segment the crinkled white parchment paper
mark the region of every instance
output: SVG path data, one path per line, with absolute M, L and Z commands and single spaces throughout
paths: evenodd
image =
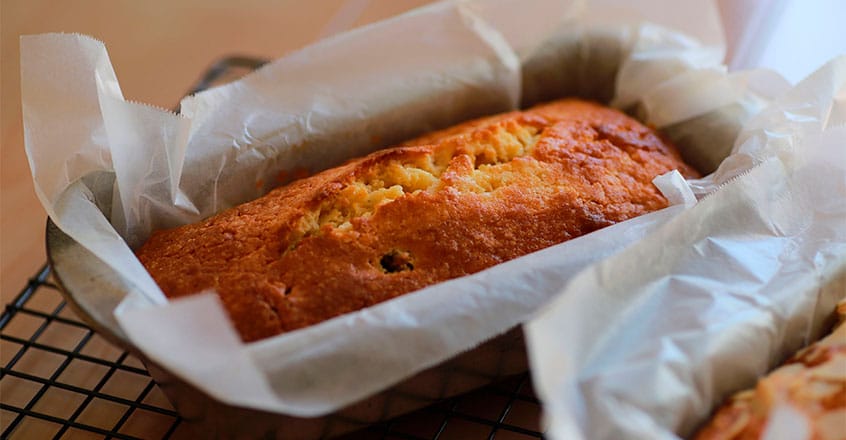
M 297 169 L 321 169 L 413 135 L 474 117 L 514 108 L 522 102 L 573 95 L 605 100 L 637 113 L 644 121 L 664 129 L 702 168 L 714 168 L 730 151 L 718 139 L 734 139 L 741 123 L 757 112 L 772 94 L 785 86 L 777 77 L 756 73 L 727 74 L 719 62 L 722 50 L 645 22 L 640 14 L 652 9 L 667 14 L 658 0 L 633 11 L 624 2 L 607 0 L 593 4 L 563 0 L 505 1 L 441 3 L 316 44 L 277 61 L 240 81 L 184 99 L 180 115 L 124 100 L 103 44 L 78 35 L 40 35 L 22 39 L 22 89 L 27 150 L 39 197 L 55 224 L 117 271 L 132 288 L 116 314 L 126 334 L 149 358 L 223 402 L 304 416 L 322 415 L 369 395 L 518 325 L 562 287 L 572 274 L 649 235 L 694 202 L 686 185 L 670 176 L 657 183 L 677 205 L 463 278 L 445 283 L 302 330 L 251 344 L 240 343 L 213 294 L 169 303 L 129 249 L 143 242 L 153 229 L 192 222 L 261 194 Z M 720 42 L 712 3 L 699 1 L 685 10 L 698 20 L 693 28 L 708 42 Z M 722 174 L 740 173 L 762 159 L 737 161 Z M 706 178 L 692 185 L 701 194 L 719 182 Z
M 836 302 L 846 296 L 846 55 L 829 63 L 770 106 L 745 126 L 737 141 L 736 152 L 716 174 L 720 176 L 738 163 L 759 162 L 755 168 L 731 181 L 636 244 L 576 275 L 553 302 L 526 325 L 533 376 L 549 425 L 552 439 L 655 439 L 689 435 L 728 394 L 753 385 L 756 378 L 802 346 L 818 338 L 823 327 L 833 315 Z M 790 431 L 772 430 L 767 438 L 790 438 Z

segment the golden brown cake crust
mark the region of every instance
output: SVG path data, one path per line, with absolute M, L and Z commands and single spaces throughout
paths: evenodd
M 846 326 L 842 322 L 846 316 L 846 301 L 837 306 L 841 322 L 832 334 L 800 351 L 782 366 L 760 380 L 755 388 L 737 393 L 718 409 L 715 415 L 697 434 L 696 440 L 755 440 L 763 438 L 767 426 L 776 408 L 787 407 L 800 419 L 807 429 L 807 440 L 827 440 L 846 439 Z
M 466 275 L 633 217 L 665 207 L 667 202 L 650 181 L 658 175 L 677 168 L 688 177 L 696 173 L 681 161 L 674 148 L 640 123 L 615 110 L 580 100 L 562 100 L 530 109 L 473 121 L 404 143 L 276 189 L 265 196 L 195 224 L 155 233 L 136 254 L 168 297 L 179 297 L 210 289 L 217 291 L 244 341 L 251 341 L 303 327 L 384 301 L 437 282 Z

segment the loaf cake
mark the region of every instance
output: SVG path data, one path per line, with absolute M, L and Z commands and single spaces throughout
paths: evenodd
M 166 295 L 173 298 L 210 290 L 217 292 L 243 340 L 252 341 L 314 324 L 442 281 L 477 272 L 501 262 L 574 238 L 614 223 L 666 207 L 668 203 L 652 183 L 654 177 L 675 169 L 689 178 L 697 173 L 682 162 L 675 148 L 650 129 L 622 113 L 594 103 L 571 99 L 473 121 L 386 149 L 281 187 L 254 201 L 235 207 L 196 224 L 155 232 L 136 254 Z
M 734 395 L 717 411 L 715 415 L 697 434 L 696 440 L 746 440 L 770 438 L 789 438 L 799 440 L 825 440 L 846 439 L 846 324 L 846 301 L 840 303 L 837 310 L 840 322 L 833 332 L 823 339 L 801 350 L 781 367 L 760 380 L 754 389 L 742 391 Z

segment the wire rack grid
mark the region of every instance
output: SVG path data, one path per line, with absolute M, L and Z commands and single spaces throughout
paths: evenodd
M 110 439 L 193 438 L 190 427 L 184 423 L 147 372 L 143 364 L 128 353 L 112 346 L 80 320 L 66 304 L 57 285 L 51 280 L 49 267 L 45 266 L 37 271 L 12 302 L 6 305 L 0 319 L 0 439 L 61 438 L 103 438 Z M 414 440 L 485 439 L 513 440 L 543 438 L 539 423 L 540 405 L 532 389 L 528 374 L 521 374 L 470 393 L 440 402 L 404 416 L 365 428 L 343 437 L 347 439 L 410 439 Z M 212 65 L 189 91 L 194 93 L 214 85 L 227 82 L 261 66 L 266 60 L 243 57 L 228 57 Z

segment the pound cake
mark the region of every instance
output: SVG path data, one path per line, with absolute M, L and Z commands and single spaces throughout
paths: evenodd
M 755 388 L 737 393 L 717 411 L 714 417 L 697 433 L 696 440 L 746 440 L 770 438 L 789 438 L 799 440 L 825 440 L 846 439 L 846 324 L 846 301 L 839 303 L 837 310 L 840 322 L 834 331 L 826 337 L 800 351 L 782 366 L 760 380 Z
M 245 341 L 252 341 L 314 324 L 345 313 L 355 311 L 441 281 L 463 276 L 639 215 L 666 207 L 668 203 L 652 183 L 653 178 L 676 168 L 689 178 L 697 174 L 681 160 L 675 148 L 653 131 L 622 113 L 594 103 L 571 99 L 473 121 L 382 150 L 277 189 L 260 198 L 194 224 L 156 232 L 136 253 L 168 298 L 180 297 L 211 289 L 218 293 L 236 329 Z

